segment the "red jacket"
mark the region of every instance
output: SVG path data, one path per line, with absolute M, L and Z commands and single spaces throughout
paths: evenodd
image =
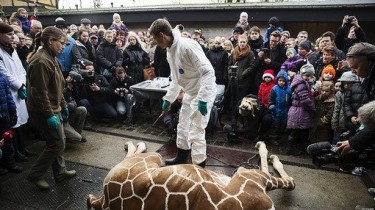
M 258 93 L 258 97 L 260 101 L 261 101 L 264 106 L 268 108 L 269 106 L 269 97 L 272 89 L 275 85 L 274 81 L 272 81 L 267 84 L 266 82 L 262 82 L 260 85 Z

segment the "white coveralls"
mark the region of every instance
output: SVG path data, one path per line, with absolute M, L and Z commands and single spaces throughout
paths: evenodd
M 163 99 L 172 102 L 176 99 L 181 87 L 185 92 L 179 117 L 179 123 L 177 127 L 177 139 L 176 143 L 178 148 L 185 150 L 191 150 L 191 155 L 193 164 L 198 164 L 207 159 L 206 150 L 205 129 L 208 123 L 212 106 L 216 96 L 216 86 L 214 69 L 204 53 L 200 45 L 195 41 L 191 39 L 181 37 L 180 33 L 177 29 L 173 29 L 172 33 L 174 38 L 173 43 L 170 48 L 167 48 L 167 59 L 171 68 L 171 82 L 170 87 Z M 207 102 L 207 109 L 208 113 L 204 116 L 198 111 L 198 101 Z

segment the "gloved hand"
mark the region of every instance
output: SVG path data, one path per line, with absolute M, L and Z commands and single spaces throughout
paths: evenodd
M 165 100 L 164 99 L 162 106 L 162 110 L 167 110 L 170 103 L 169 101 Z
M 47 119 L 47 124 L 49 128 L 56 129 L 57 127 L 60 123 L 59 119 L 54 115 L 53 116 Z
M 66 108 L 62 109 L 61 112 L 62 117 L 64 122 L 68 120 L 69 116 L 69 110 L 67 106 Z
M 23 84 L 20 89 L 18 91 L 18 97 L 23 100 L 27 98 L 27 93 L 26 88 Z
M 206 115 L 208 111 L 207 110 L 207 102 L 199 101 L 198 102 L 198 111 L 204 116 Z

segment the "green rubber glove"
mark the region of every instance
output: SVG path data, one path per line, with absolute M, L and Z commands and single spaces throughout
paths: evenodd
M 62 117 L 64 122 L 68 120 L 69 116 L 69 110 L 67 107 L 63 109 L 62 108 L 61 113 Z
M 199 101 L 198 102 L 198 111 L 204 116 L 206 115 L 208 111 L 207 110 L 207 102 Z
M 47 124 L 49 128 L 56 129 L 57 127 L 60 123 L 60 122 L 56 116 L 55 115 L 47 119 Z
M 162 106 L 162 110 L 167 110 L 170 103 L 169 101 L 165 100 L 164 99 Z
M 27 98 L 27 93 L 26 88 L 24 85 L 22 86 L 21 87 L 18 91 L 18 97 L 23 100 Z

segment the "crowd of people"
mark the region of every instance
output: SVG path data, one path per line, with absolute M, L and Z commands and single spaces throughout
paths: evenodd
M 248 23 L 248 13 L 242 12 L 229 37 L 219 36 L 205 39 L 200 28 L 190 33 L 179 23 L 172 32 L 163 27 L 169 25 L 159 19 L 160 25 L 153 25 L 147 32 L 135 32 L 128 29 L 118 13 L 113 13 L 113 20 L 106 29 L 104 25 L 96 25 L 86 18 L 81 19 L 79 26 L 67 23 L 62 17 L 56 18 L 55 25 L 44 28 L 36 10 L 30 19 L 26 10 L 21 8 L 8 19 L 0 18 L 0 110 L 1 134 L 4 140 L 0 142 L 3 151 L 1 160 L 0 173 L 21 172 L 23 168 L 16 166 L 16 161 L 25 161 L 36 153 L 25 148 L 26 130 L 31 128 L 40 131 L 41 138 L 46 140 L 46 147 L 31 170 L 28 179 L 42 189 L 48 189 L 49 185 L 43 178 L 46 169 L 52 165 L 55 180 L 60 181 L 74 176 L 76 172 L 65 168 L 63 153 L 66 142 L 85 142 L 86 138 L 82 134 L 83 125 L 96 116 L 122 121 L 126 125 L 134 121 L 134 113 L 141 105 L 134 98 L 130 86 L 144 80 L 143 69 L 154 66 L 156 76 L 172 77 L 172 84 L 163 104 L 163 109 L 167 109 L 176 99 L 181 86 L 185 94 L 183 99 L 178 98 L 181 108 L 180 119 L 186 118 L 197 109 L 202 114 L 191 120 L 208 121 L 214 97 L 211 79 L 228 88 L 234 84 L 231 80 L 235 76 L 235 88 L 225 100 L 225 112 L 233 115 L 239 100 L 250 95 L 256 99 L 269 120 L 263 122 L 261 135 L 256 136 L 256 140 L 268 140 L 275 145 L 286 146 L 288 155 L 303 155 L 308 143 L 326 141 L 340 145 L 339 149 L 344 155 L 350 148 L 359 149 L 373 142 L 357 143 L 352 139 L 374 136 L 374 127 L 358 116 L 358 109 L 374 99 L 375 84 L 374 80 L 375 46 L 367 43 L 365 33 L 355 17 L 346 15 L 335 33 L 328 31 L 312 42 L 307 31 L 300 31 L 294 39 L 288 30 L 283 29 L 277 17 L 270 17 L 265 33 L 262 37 L 260 27 Z M 177 131 L 178 146 L 182 153 L 189 148 L 184 138 L 191 132 L 199 133 L 193 160 L 194 164 L 202 164 L 205 160 L 204 125 L 192 127 L 185 121 L 179 125 L 181 131 Z M 352 132 L 353 138 L 340 140 L 340 135 L 348 130 Z M 280 139 L 284 133 L 288 135 L 287 145 L 280 145 Z M 168 129 L 176 134 L 176 127 L 167 123 Z M 190 41 L 196 41 L 202 50 L 198 50 Z M 168 57 L 168 53 L 178 55 L 180 59 Z M 182 161 L 174 159 L 169 162 L 174 164 Z M 176 47 L 188 51 L 176 51 Z M 200 71 L 189 71 L 194 67 Z

